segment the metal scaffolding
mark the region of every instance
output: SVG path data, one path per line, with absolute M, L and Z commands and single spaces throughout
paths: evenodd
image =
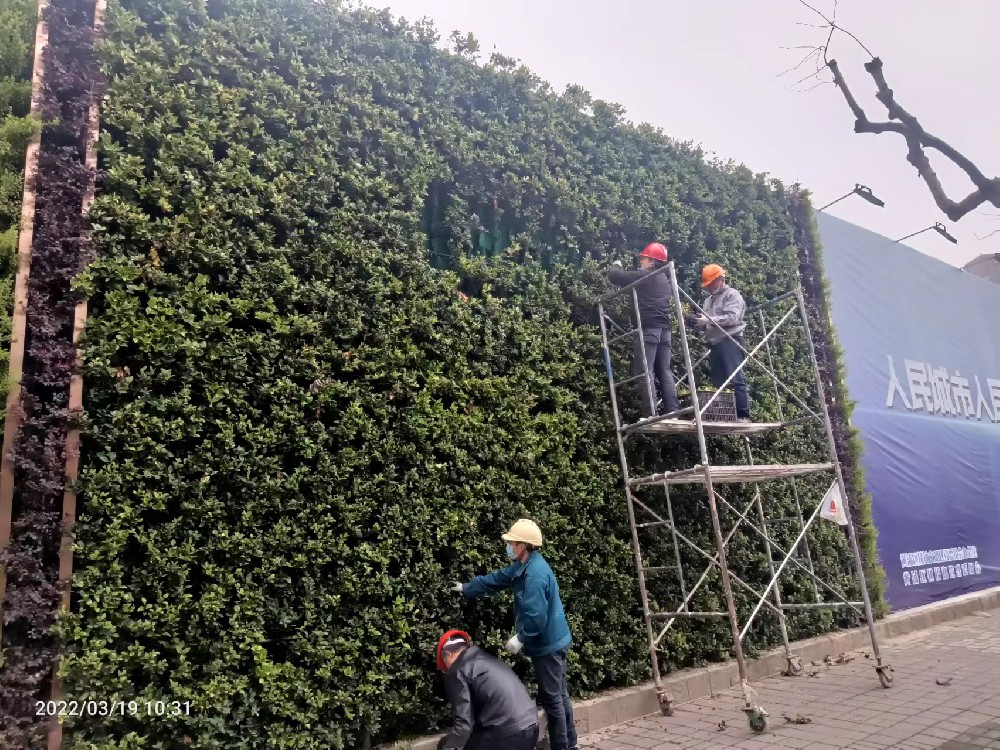
M 746 312 L 761 324 L 763 336 L 749 351 L 728 335 L 744 354 L 741 369 L 751 364 L 765 371 L 773 382 L 778 421 L 762 423 L 721 422 L 704 419 L 708 410 L 736 375 L 735 371 L 704 405 L 698 397 L 696 369 L 708 355 L 693 360 L 682 308 L 682 299 L 703 315 L 702 307 L 679 286 L 672 261 L 656 271 L 669 276 L 684 362 L 684 372 L 675 383 L 686 381 L 693 404 L 674 412 L 623 423 L 619 406 L 619 388 L 633 383 L 648 389 L 649 403 L 658 403 L 644 347 L 640 345 L 644 373 L 616 382 L 611 347 L 642 337 L 642 325 L 636 289 L 645 278 L 603 297 L 598 304 L 604 359 L 609 384 L 637 573 L 654 679 L 662 712 L 669 717 L 674 711 L 674 698 L 664 689 L 658 658 L 669 630 L 682 619 L 728 618 L 749 727 L 757 733 L 767 729 L 767 713 L 750 686 L 743 642 L 763 607 L 777 616 L 789 673 L 802 674 L 802 664 L 792 651 L 784 613 L 812 609 L 849 609 L 867 622 L 877 676 L 883 687 L 891 687 L 893 672 L 881 655 L 852 514 L 847 513 L 847 530 L 861 601 L 853 601 L 816 573 L 807 533 L 820 515 L 824 500 L 812 507 L 802 496 L 795 478 L 832 472 L 841 498 L 847 498 L 842 471 L 837 458 L 834 434 L 801 288 L 788 292 Z M 782 465 L 754 463 L 751 437 L 809 423 L 823 423 L 828 454 L 814 463 Z M 632 477 L 626 444 L 634 435 L 697 437 L 701 462 L 689 468 Z M 795 319 L 801 320 L 819 407 L 818 412 L 777 377 L 771 347 L 773 337 Z M 711 520 L 715 551 L 706 550 L 677 527 L 670 487 L 683 484 L 703 484 Z M 767 554 L 769 583 L 762 592 L 733 573 L 727 564 L 726 548 L 741 529 L 764 543 Z M 795 511 L 791 518 L 767 518 L 760 483 L 786 479 L 790 482 Z M 676 570 L 678 605 L 667 611 L 654 611 L 648 589 L 649 577 Z M 709 459 L 707 436 L 727 436 L 742 441 L 746 463 L 738 465 L 713 465 Z M 691 601 L 713 571 L 719 572 L 726 611 L 695 611 Z M 810 580 L 814 602 L 785 603 L 780 583 L 782 574 L 793 570 Z M 648 565 L 640 541 L 640 530 L 665 533 L 665 546 L 673 549 L 667 565 Z M 745 483 L 753 486 L 753 498 L 741 508 L 728 501 L 716 487 L 724 483 Z M 617 324 L 606 312 L 613 299 L 630 296 L 634 326 Z M 636 497 L 636 490 L 656 485 L 663 487 L 665 513 Z M 750 615 L 741 624 L 733 591 L 735 585 L 757 601 Z M 775 528 L 782 523 L 794 523 L 794 543 L 782 546 L 769 527 Z M 699 577 L 686 574 L 682 550 L 705 562 Z M 732 514 L 736 520 L 725 534 L 720 519 L 720 509 Z M 781 318 L 769 329 L 763 311 L 777 310 Z M 785 404 L 795 404 L 802 417 L 785 419 Z

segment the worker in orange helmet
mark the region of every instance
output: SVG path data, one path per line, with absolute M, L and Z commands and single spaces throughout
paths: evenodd
M 522 682 L 507 664 L 472 644 L 470 636 L 463 631 L 451 630 L 442 635 L 437 647 L 437 666 L 445 675 L 445 691 L 455 715 L 454 727 L 438 741 L 437 750 L 534 750 L 539 734 L 537 707 Z
M 746 304 L 740 292 L 726 283 L 726 272 L 718 263 L 704 266 L 702 273 L 702 285 L 710 294 L 702 305 L 705 315 L 697 315 L 687 319 L 688 324 L 703 329 L 710 351 L 709 359 L 711 378 L 714 387 L 719 388 L 735 372 L 735 376 L 729 385 L 733 388 L 738 422 L 750 422 L 750 408 L 749 395 L 741 365 L 744 359 L 745 342 L 744 337 Z
M 650 393 L 655 396 L 658 385 L 662 406 L 661 413 L 670 413 L 680 410 L 674 378 L 670 367 L 671 349 L 670 311 L 673 297 L 670 280 L 665 273 L 655 273 L 668 263 L 667 249 L 662 243 L 650 243 L 638 254 L 639 270 L 624 270 L 620 261 L 615 260 L 608 272 L 609 281 L 622 288 L 645 278 L 636 288 L 641 328 L 640 336 L 635 339 L 633 347 L 633 374 L 637 376 L 645 374 L 646 379 L 638 381 L 644 416 L 650 417 L 657 413 Z M 645 352 L 645 367 L 643 362 Z

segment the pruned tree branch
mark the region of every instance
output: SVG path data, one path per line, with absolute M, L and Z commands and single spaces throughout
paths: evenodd
M 903 136 L 908 146 L 907 159 L 924 181 L 939 208 L 953 221 L 957 221 L 986 202 L 1000 208 L 1000 178 L 987 178 L 974 162 L 944 140 L 927 132 L 915 117 L 896 101 L 894 93 L 885 80 L 882 61 L 875 57 L 864 66 L 876 85 L 876 97 L 886 109 L 890 122 L 872 122 L 857 102 L 835 60 L 829 60 L 827 64 L 834 77 L 834 82 L 840 90 L 855 117 L 855 132 L 874 134 L 892 132 Z M 965 172 L 975 187 L 974 191 L 958 202 L 949 198 L 924 149 L 935 149 Z
M 833 17 L 829 18 L 804 0 L 799 2 L 821 17 L 830 31 L 826 44 L 813 52 L 821 50 L 825 66 L 833 74 L 833 82 L 841 92 L 855 117 L 855 132 L 871 134 L 895 133 L 904 137 L 908 150 L 906 160 L 917 169 L 918 174 L 927 186 L 936 204 L 950 220 L 957 221 L 987 202 L 1000 209 L 1000 177 L 987 178 L 975 163 L 946 141 L 926 131 L 917 118 L 905 109 L 896 99 L 885 78 L 882 61 L 869 50 L 856 36 L 836 24 L 836 4 Z M 869 119 L 864 109 L 857 101 L 836 61 L 827 57 L 833 34 L 838 31 L 847 34 L 872 57 L 864 66 L 876 86 L 876 98 L 886 109 L 889 122 L 874 122 Z M 959 167 L 969 178 L 976 190 L 957 202 L 948 196 L 926 153 L 927 148 L 935 150 Z

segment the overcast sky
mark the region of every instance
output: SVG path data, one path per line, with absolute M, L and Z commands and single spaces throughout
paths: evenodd
M 796 23 L 824 23 L 796 0 L 500 0 L 368 0 L 408 19 L 431 18 L 444 39 L 453 30 L 474 33 L 486 58 L 493 49 L 522 61 L 559 89 L 576 82 L 597 97 L 624 105 L 630 119 L 660 125 L 671 137 L 699 142 L 706 150 L 811 189 L 817 208 L 850 191 L 857 182 L 869 186 L 887 205 L 880 209 L 853 195 L 830 209 L 830 213 L 895 239 L 942 221 L 960 242 L 956 246 L 930 231 L 905 243 L 949 263 L 960 266 L 980 253 L 1000 251 L 1000 234 L 983 241 L 975 239 L 1000 228 L 1000 210 L 988 206 L 953 225 L 937 208 L 916 172 L 905 160 L 905 142 L 897 135 L 854 135 L 853 118 L 839 91 L 829 84 L 801 94 L 792 85 L 816 66 L 778 77 L 809 51 L 781 48 L 822 44 L 827 34 Z M 884 61 L 886 77 L 900 104 L 919 118 L 924 126 L 976 161 L 987 176 L 1000 175 L 1000 99 L 996 96 L 1000 56 L 1000 0 L 840 0 L 837 20 Z M 838 33 L 831 48 L 855 94 L 873 120 L 884 120 L 884 110 L 873 97 L 874 86 L 862 66 L 868 57 L 852 40 Z M 973 188 L 963 173 L 933 153 L 931 159 L 952 198 L 963 198 Z M 829 14 L 834 0 L 810 0 L 811 5 Z

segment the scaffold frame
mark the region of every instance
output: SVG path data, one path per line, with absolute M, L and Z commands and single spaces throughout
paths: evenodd
M 845 502 L 848 496 L 836 450 L 835 436 L 801 286 L 748 310 L 745 317 L 758 319 L 764 336 L 756 345 L 745 347 L 728 333 L 724 334 L 744 353 L 742 363 L 703 405 L 698 398 L 697 369 L 709 354 L 693 360 L 683 308 L 684 301 L 703 316 L 702 306 L 678 285 L 675 266 L 672 261 L 643 278 L 602 297 L 597 304 L 606 374 L 608 381 L 640 593 L 654 681 L 662 713 L 673 714 L 675 698 L 665 689 L 658 659 L 666 635 L 678 620 L 728 618 L 747 721 L 754 732 L 766 730 L 768 713 L 749 684 L 743 642 L 764 607 L 777 616 L 789 674 L 800 675 L 804 669 L 789 640 L 785 612 L 809 609 L 848 609 L 867 622 L 876 674 L 883 688 L 893 685 L 893 669 L 882 657 L 852 513 L 846 512 L 846 530 L 861 600 L 853 600 L 817 574 L 807 534 L 821 513 L 826 497 L 810 508 L 801 498 L 795 477 L 833 472 L 832 490 L 836 488 Z M 670 413 L 647 416 L 629 424 L 623 423 L 619 403 L 619 389 L 635 384 L 648 389 L 649 404 L 657 404 L 656 389 L 643 345 L 636 348 L 642 355 L 643 373 L 616 382 L 612 354 L 613 346 L 643 335 L 637 290 L 653 273 L 668 275 L 685 370 L 674 378 L 676 387 L 686 381 L 692 404 Z M 752 365 L 766 372 L 773 384 L 779 420 L 765 423 L 722 422 L 705 420 L 705 413 L 740 370 Z M 752 437 L 810 422 L 823 424 L 826 435 L 826 459 L 804 464 L 759 464 L 754 461 Z M 626 443 L 633 435 L 697 437 L 700 462 L 688 468 L 632 477 Z M 776 375 L 770 341 L 793 320 L 801 320 L 819 409 L 812 408 Z M 705 549 L 677 527 L 669 488 L 683 484 L 704 485 L 715 551 Z M 755 536 L 766 545 L 769 582 L 762 592 L 731 571 L 726 556 L 727 546 L 739 530 Z M 792 544 L 780 545 L 770 530 L 760 487 L 764 482 L 788 479 L 796 513 L 792 518 L 770 518 L 771 526 L 779 522 L 796 522 L 797 536 Z M 671 570 L 676 570 L 680 604 L 669 611 L 652 611 L 647 577 Z M 647 566 L 639 535 L 644 528 L 668 531 L 674 554 L 673 565 Z M 711 464 L 707 436 L 730 436 L 744 442 L 746 464 Z M 784 603 L 780 582 L 783 572 L 793 569 L 809 578 L 813 590 L 814 602 Z M 690 603 L 714 570 L 718 570 L 726 611 L 694 611 Z M 727 483 L 752 484 L 753 498 L 740 509 L 716 488 Z M 632 326 L 619 324 L 607 313 L 610 302 L 622 296 L 631 297 Z M 659 512 L 635 496 L 634 489 L 662 485 L 666 512 Z M 681 549 L 704 559 L 706 565 L 692 586 L 685 572 Z M 741 624 L 734 595 L 734 585 L 757 601 L 750 615 Z M 763 311 L 775 307 L 780 314 L 783 302 L 789 307 L 773 326 L 768 326 Z M 785 403 L 795 403 L 805 415 L 791 420 L 785 418 Z M 737 519 L 724 535 L 720 506 Z

